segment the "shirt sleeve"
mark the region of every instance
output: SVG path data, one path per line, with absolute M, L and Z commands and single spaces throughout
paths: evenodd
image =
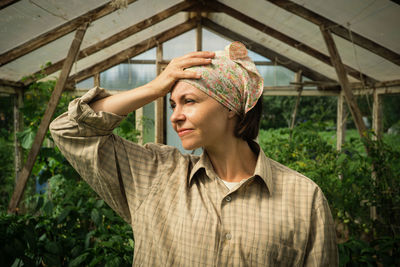
M 311 221 L 308 241 L 306 250 L 304 266 L 339 266 L 338 251 L 336 237 L 335 227 L 328 203 L 320 188 L 317 192 L 311 215 Z
M 135 212 L 154 186 L 158 184 L 161 176 L 168 175 L 168 171 L 173 168 L 174 157 L 179 157 L 179 152 L 174 148 L 168 146 L 152 144 L 142 146 L 119 137 L 111 133 L 125 117 L 105 112 L 95 112 L 89 107 L 90 102 L 103 98 L 109 95 L 103 88 L 95 87 L 83 96 L 72 101 L 69 105 L 68 111 L 57 118 L 50 124 L 50 131 L 55 143 L 66 158 L 82 177 L 98 194 L 113 209 L 126 221 L 130 223 Z

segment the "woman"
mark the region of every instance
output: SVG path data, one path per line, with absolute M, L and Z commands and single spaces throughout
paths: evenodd
M 257 137 L 261 111 L 263 83 L 243 44 L 235 41 L 220 52 L 195 52 L 171 61 L 162 74 L 151 82 L 139 88 L 111 96 L 99 88 L 94 88 L 82 97 L 71 102 L 69 111 L 52 122 L 51 131 L 54 139 L 61 151 L 79 173 L 104 200 L 133 227 L 135 241 L 134 266 L 337 266 L 337 253 L 334 226 L 328 205 L 320 189 L 312 181 L 298 173 L 268 158 L 253 139 Z M 158 144 L 137 145 L 112 134 L 112 131 L 127 114 L 170 92 L 173 112 L 170 120 L 185 149 L 203 148 L 204 152 L 201 156 L 182 154 L 175 148 Z

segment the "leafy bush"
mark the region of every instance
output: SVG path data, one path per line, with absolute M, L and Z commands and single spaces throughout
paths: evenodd
M 368 157 L 362 148 L 364 144 L 358 139 L 352 138 L 343 148 L 341 152 L 336 151 L 333 145 L 318 133 L 324 125 L 308 122 L 298 125 L 291 134 L 290 129 L 284 129 L 261 131 L 259 138 L 260 144 L 268 156 L 304 174 L 313 180 L 320 186 L 329 202 L 333 216 L 337 225 L 340 253 L 341 266 L 364 266 L 368 263 L 374 267 L 378 261 L 386 266 L 398 266 L 400 262 L 400 234 L 399 230 L 400 222 L 400 152 L 398 148 L 388 145 L 382 141 L 377 141 L 367 144 L 370 152 Z M 378 213 L 377 219 L 370 218 L 370 210 L 374 205 Z M 374 169 L 371 167 L 374 162 Z
M 1 198 L 0 227 L 0 266 L 7 266 L 104 266 L 132 266 L 134 241 L 131 227 L 125 222 L 108 207 L 79 176 L 57 149 L 51 146 L 51 137 L 48 133 L 34 166 L 26 188 L 23 201 L 19 207 L 19 215 L 7 215 L 5 212 L 14 184 L 12 164 L 1 166 L 1 179 L 3 187 L 7 189 L 2 191 Z M 26 154 L 31 145 L 55 84 L 54 80 L 32 84 L 26 93 L 23 107 L 25 127 L 23 131 L 18 134 Z M 114 132 L 132 141 L 136 140 L 137 132 L 134 128 L 134 119 L 131 115 Z M 6 140 L 0 139 L 0 156 L 9 159 L 12 154 L 12 140 Z M 72 98 L 64 95 L 60 101 L 55 116 L 65 111 Z M 45 193 L 40 193 L 34 182 L 45 187 Z

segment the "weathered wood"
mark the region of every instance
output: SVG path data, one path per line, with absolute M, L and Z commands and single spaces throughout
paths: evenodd
M 17 178 L 22 168 L 23 160 L 23 153 L 21 145 L 18 139 L 17 134 L 23 130 L 23 116 L 21 110 L 23 106 L 23 90 L 21 89 L 16 89 L 16 94 L 14 94 L 14 104 L 13 108 L 14 126 L 14 160 L 15 180 L 16 184 L 17 182 Z
M 8 86 L 18 88 L 23 88 L 24 86 L 24 84 L 20 82 L 16 81 L 13 81 L 4 79 L 0 79 L 0 86 Z
M 143 125 L 143 106 L 135 111 L 135 121 L 136 129 L 139 133 L 139 135 L 137 137 L 138 144 L 143 144 L 143 134 L 144 130 Z
M 48 128 L 57 106 L 71 69 L 74 62 L 89 23 L 86 23 L 79 28 L 78 28 L 68 53 L 67 59 L 65 63 L 50 99 L 46 110 L 40 124 L 26 162 L 18 178 L 18 183 L 17 183 L 8 208 L 8 213 L 15 213 L 20 200 L 24 191 L 26 183 L 30 175 L 41 146 L 47 132 Z
M 300 101 L 301 96 L 303 89 L 304 88 L 300 85 L 301 86 L 295 86 L 296 91 L 298 91 L 298 97 L 297 95 L 295 106 L 291 118 L 292 116 L 291 126 L 290 124 L 290 129 L 293 130 L 295 123 L 297 112 Z M 302 79 L 301 70 L 295 73 L 295 82 L 300 83 Z
M 21 1 L 19 0 L 2 0 L 0 3 L 0 9 L 6 8 L 7 7 L 15 3 Z
M 94 86 L 100 87 L 100 73 L 95 73 L 94 76 Z
M 155 107 L 155 142 L 158 143 L 165 144 L 165 133 L 166 129 L 165 128 L 166 124 L 165 107 L 165 97 L 161 97 L 156 100 Z M 162 44 L 158 44 L 157 46 L 156 55 L 156 66 L 157 76 L 162 72 L 162 68 L 159 62 L 161 62 L 163 58 L 163 48 Z
M 382 121 L 383 116 L 382 107 L 382 97 L 378 92 L 378 90 L 374 90 L 373 99 L 373 108 L 372 121 L 373 129 L 375 134 L 374 139 L 379 139 L 382 137 L 383 127 L 383 119 Z
M 249 49 L 267 58 L 276 60 L 281 65 L 295 72 L 301 69 L 303 74 L 310 79 L 315 80 L 334 82 L 333 80 L 317 72 L 284 56 L 278 53 L 239 34 L 212 21 L 208 19 L 202 18 L 202 25 L 216 32 L 233 40 L 237 40 L 242 42 Z
M 199 11 L 197 14 L 196 20 L 197 19 L 196 39 L 196 51 L 202 51 L 202 29 L 201 18 L 201 14 Z
M 104 71 L 124 61 L 129 58 L 133 57 L 150 49 L 154 47 L 159 43 L 165 42 L 196 27 L 196 20 L 189 20 L 163 32 L 141 42 L 116 54 L 93 65 L 69 77 L 69 81 L 73 83 L 77 83 L 89 77 L 94 75 L 95 73 Z
M 10 95 L 17 94 L 17 88 L 13 87 L 14 86 L 0 85 L 0 93 L 8 94 Z
M 143 20 L 123 30 L 105 39 L 82 50 L 78 55 L 77 60 L 79 60 L 95 53 L 133 35 L 162 21 L 182 11 L 188 7 L 195 4 L 193 1 L 185 1 L 175 5 L 146 19 Z M 61 69 L 65 59 L 59 61 L 35 73 L 35 74 L 42 73 L 49 75 Z M 29 79 L 24 82 L 27 85 L 34 81 L 34 79 Z
M 221 3 L 216 1 L 206 3 L 217 9 L 248 25 L 278 40 L 303 52 L 308 55 L 317 59 L 331 66 L 332 66 L 330 57 L 324 54 L 302 42 L 298 41 L 291 37 L 248 16 L 232 8 Z M 364 81 L 369 84 L 376 82 L 374 78 L 368 76 L 349 66 L 344 65 L 346 70 L 349 75 L 359 80 L 360 78 Z
M 294 86 L 265 86 L 263 94 L 265 96 L 297 96 L 298 92 L 295 90 Z M 340 90 L 325 90 L 307 89 L 303 89 L 302 96 L 337 96 L 340 94 Z M 400 94 L 400 86 L 396 87 L 376 89 L 377 94 L 381 95 L 394 94 Z M 365 90 L 353 90 L 353 95 L 370 95 L 374 93 L 374 89 L 369 89 Z
M 331 32 L 351 42 L 380 56 L 397 65 L 400 65 L 400 55 L 397 53 L 359 34 L 355 33 L 344 27 L 316 13 L 292 1 L 288 0 L 266 0 L 284 9 L 309 21 L 319 26 L 323 25 L 327 28 L 329 28 Z
M 113 7 L 107 2 L 101 6 L 94 9 L 53 29 L 34 38 L 0 55 L 0 66 L 5 64 L 22 56 L 63 36 L 74 31 L 84 23 L 88 22 L 92 22 L 119 9 Z M 137 0 L 127 0 L 129 5 Z
M 337 134 L 336 147 L 338 151 L 340 151 L 345 141 L 346 129 L 346 123 L 347 119 L 346 116 L 345 97 L 343 92 L 338 95 L 337 104 L 337 120 L 336 124 L 337 130 Z
M 367 137 L 367 128 L 362 118 L 361 112 L 355 100 L 347 77 L 346 70 L 345 70 L 331 33 L 325 26 L 321 26 L 320 29 L 322 34 L 331 57 L 332 63 L 335 69 L 344 94 L 351 113 L 357 129 L 359 133 L 361 138 Z

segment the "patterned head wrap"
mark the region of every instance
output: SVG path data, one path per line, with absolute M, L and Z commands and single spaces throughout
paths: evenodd
M 257 70 L 255 65 L 248 56 L 246 47 L 241 43 L 236 41 L 225 47 L 225 51 L 215 51 L 215 57 L 210 65 L 192 67 L 187 69 L 201 73 L 201 79 L 183 79 L 182 81 L 186 82 L 195 87 L 201 90 L 231 110 L 234 110 L 238 115 L 243 115 L 253 108 L 256 104 L 263 92 L 263 79 Z

